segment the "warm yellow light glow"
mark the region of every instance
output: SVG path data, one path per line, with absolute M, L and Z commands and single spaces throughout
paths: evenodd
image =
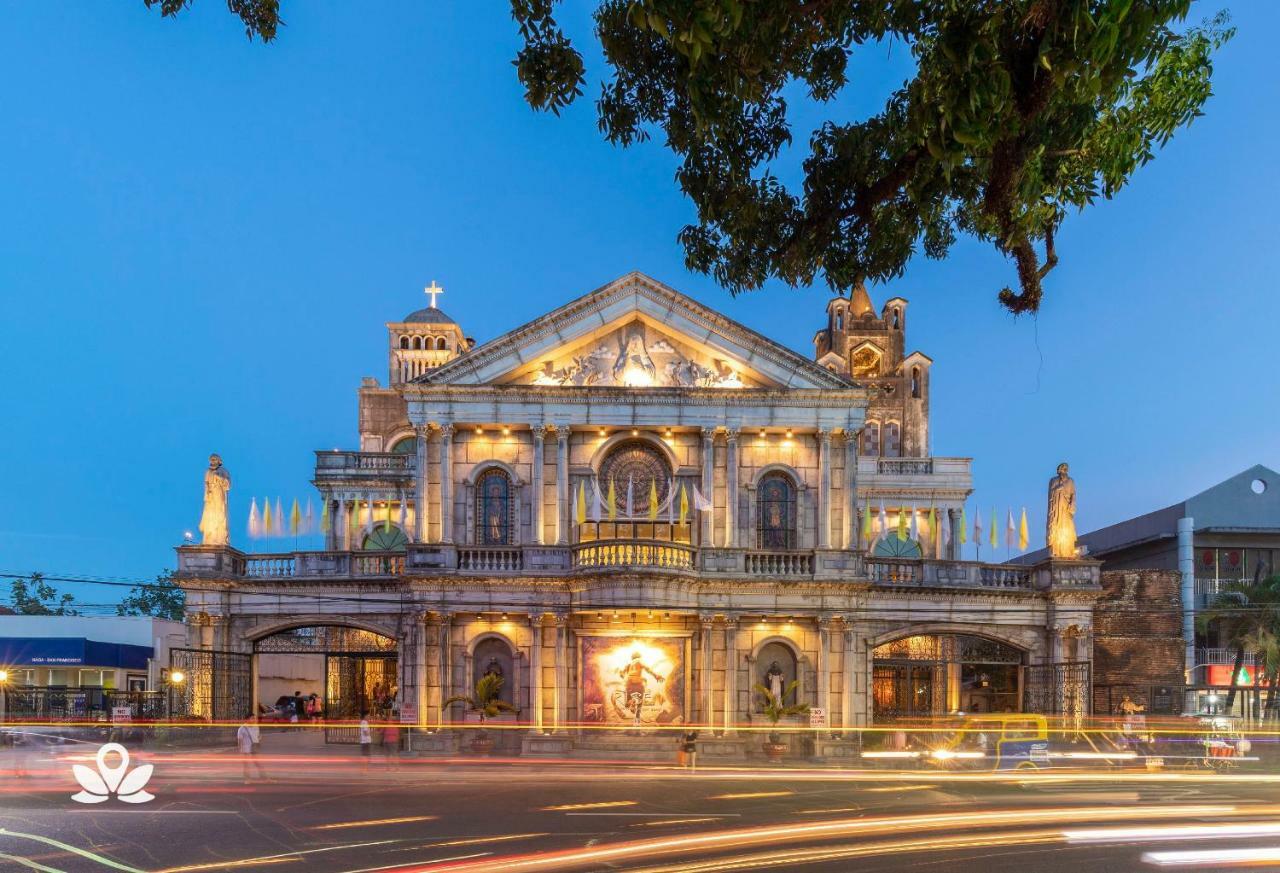
M 650 387 L 653 383 L 653 375 L 641 368 L 636 366 L 628 366 L 623 373 L 623 384 L 627 387 Z
M 717 800 L 744 799 L 775 797 L 792 795 L 795 792 L 788 790 L 781 790 L 777 791 L 769 791 L 736 793 L 732 793 L 713 796 L 707 799 Z
M 551 806 L 542 808 L 543 811 L 564 811 L 607 808 L 633 806 L 637 804 L 637 801 L 631 800 L 620 800 L 618 801 L 590 802 L 575 804 L 568 804 Z
M 7 682 L 9 677 L 8 675 L 8 671 L 4 670 L 0 670 L 0 683 Z
M 475 429 L 476 434 L 481 435 L 479 434 L 483 434 L 483 430 L 482 426 L 478 425 L 477 425 Z
M 503 426 L 502 430 L 503 436 L 510 435 L 510 428 L 507 426 Z
M 416 816 L 342 822 L 313 826 L 312 830 L 326 830 L 356 828 L 434 820 L 438 816 L 430 815 Z
M 601 427 L 599 431 L 599 436 L 602 438 L 606 437 L 607 433 L 605 428 Z
M 169 675 L 169 681 L 174 684 L 179 684 L 185 681 L 185 674 L 181 671 L 174 670 Z

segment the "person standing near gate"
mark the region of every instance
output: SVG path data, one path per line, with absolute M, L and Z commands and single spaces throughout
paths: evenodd
M 243 776 L 245 784 L 250 784 L 250 767 L 251 763 L 256 770 L 258 778 L 265 779 L 266 775 L 261 764 L 256 758 L 260 742 L 260 728 L 258 727 L 256 714 L 250 714 L 238 729 L 236 735 L 237 749 L 242 759 Z
M 367 711 L 362 711 L 358 727 L 358 739 L 363 759 L 363 768 L 366 773 L 369 771 L 372 739 L 372 735 L 369 724 Z

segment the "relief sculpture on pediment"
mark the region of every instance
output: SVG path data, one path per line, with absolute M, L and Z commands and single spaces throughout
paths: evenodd
M 650 338 L 643 324 L 634 323 L 615 332 L 593 349 L 570 354 L 566 359 L 544 361 L 530 376 L 533 385 L 562 386 L 724 388 L 742 388 L 745 384 L 734 363 L 721 359 L 700 361 L 682 351 L 666 338 Z

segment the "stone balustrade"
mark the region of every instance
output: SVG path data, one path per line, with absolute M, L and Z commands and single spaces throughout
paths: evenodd
M 745 553 L 745 570 L 748 575 L 771 576 L 781 576 L 785 577 L 796 576 L 812 577 L 814 573 L 814 553 L 806 551 L 767 552 L 756 552 Z
M 408 484 L 416 469 L 417 461 L 414 454 L 386 452 L 332 451 L 317 451 L 315 472 L 318 480 L 330 479 L 359 480 L 402 480 Z
M 878 557 L 840 550 L 766 551 L 716 548 L 700 549 L 686 544 L 644 540 L 599 540 L 568 546 L 529 545 L 500 547 L 440 544 L 411 544 L 405 552 L 321 551 L 247 555 L 231 548 L 192 546 L 179 547 L 179 576 L 197 578 L 287 579 L 324 581 L 444 575 L 539 576 L 553 577 L 606 569 L 642 568 L 648 570 L 683 572 L 696 570 L 705 578 L 762 577 L 899 587 L 956 588 L 1015 591 L 1089 589 L 1098 587 L 1098 564 L 1092 561 L 1053 561 L 1035 566 Z

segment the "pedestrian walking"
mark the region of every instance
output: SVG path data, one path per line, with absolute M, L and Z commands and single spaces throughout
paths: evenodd
M 384 726 L 382 732 L 382 740 L 387 762 L 389 768 L 400 769 L 400 726 L 393 721 Z M 397 713 L 393 712 L 392 719 L 397 718 Z
M 368 719 L 368 712 L 362 710 L 358 727 L 358 739 L 363 759 L 363 770 L 368 773 L 371 753 L 372 735 Z
M 251 780 L 251 765 L 256 771 L 258 778 L 265 779 L 266 775 L 261 764 L 256 758 L 260 745 L 260 731 L 256 714 L 250 714 L 238 729 L 236 736 L 237 748 L 242 760 L 243 777 L 245 784 L 249 784 Z

